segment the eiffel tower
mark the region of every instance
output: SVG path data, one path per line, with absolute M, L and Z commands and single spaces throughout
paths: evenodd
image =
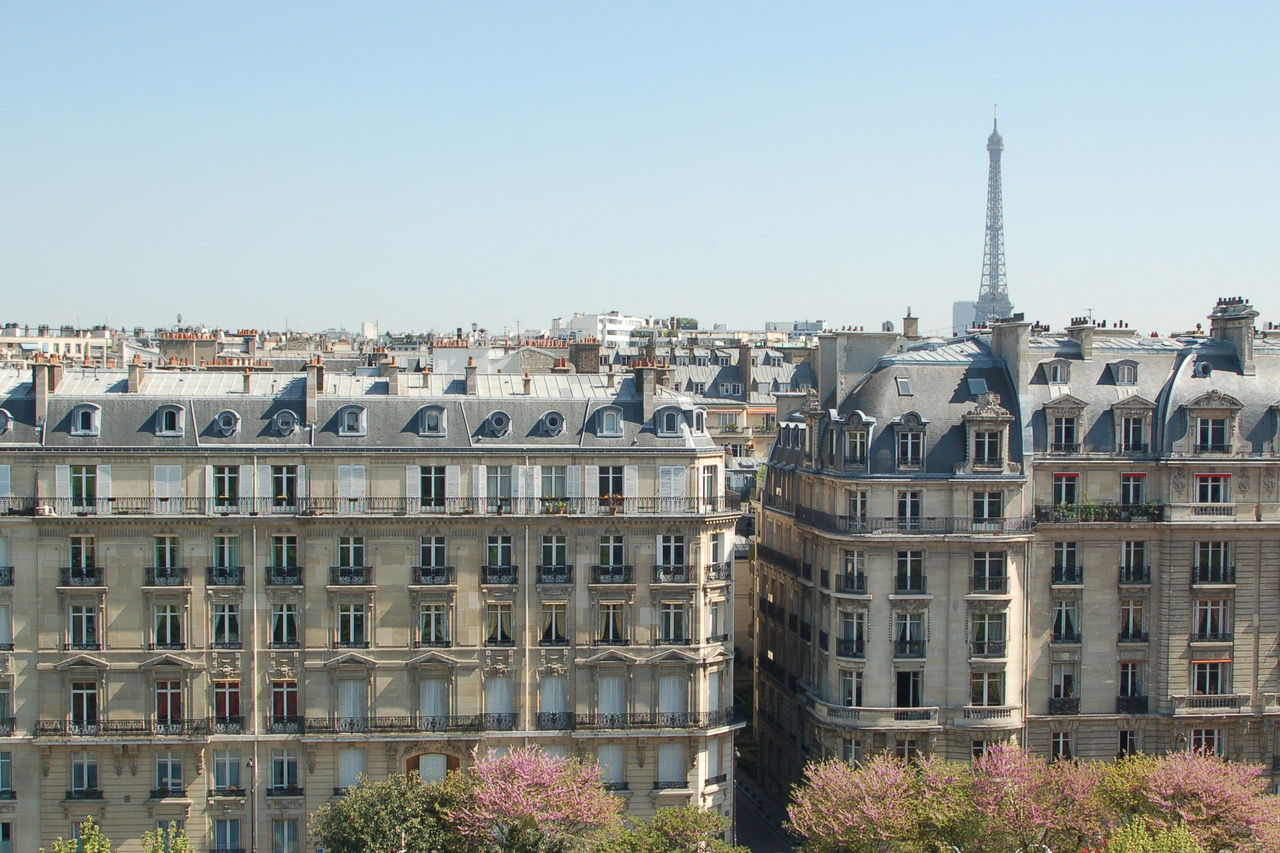
M 1012 314 L 1012 305 L 1008 295 L 1005 262 L 1001 179 L 1001 156 L 1003 149 L 1003 141 L 997 130 L 997 119 L 993 119 L 993 130 L 987 141 L 987 149 L 989 153 L 989 176 L 984 255 L 979 297 L 975 306 L 975 325 L 984 325 Z

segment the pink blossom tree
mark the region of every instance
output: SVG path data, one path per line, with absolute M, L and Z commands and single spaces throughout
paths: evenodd
M 789 827 L 806 838 L 806 849 L 818 853 L 845 851 L 852 853 L 879 853 L 915 838 L 919 803 L 915 773 L 906 762 L 886 754 L 878 754 L 855 768 L 844 762 L 829 760 L 806 766 L 803 783 L 793 793 L 792 802 L 788 809 Z

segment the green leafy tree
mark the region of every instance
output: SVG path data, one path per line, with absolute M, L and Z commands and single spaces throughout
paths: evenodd
M 717 813 L 691 806 L 660 808 L 649 821 L 635 823 L 608 841 L 600 853 L 687 853 L 692 850 L 701 853 L 748 853 L 747 848 L 734 846 L 723 841 L 723 836 L 729 825 L 728 819 Z
M 80 825 L 80 840 L 57 838 L 54 843 L 52 853 L 113 853 L 112 843 L 101 831 L 91 817 L 87 817 Z M 40 853 L 45 853 L 44 848 L 40 848 Z
M 322 846 L 330 853 L 365 853 L 372 850 L 403 850 L 407 853 L 440 853 L 462 848 L 453 835 L 446 813 L 460 800 L 462 788 L 468 783 L 460 774 L 451 773 L 444 781 L 426 785 L 417 774 L 396 775 L 382 781 L 371 782 L 361 776 L 360 784 L 348 790 L 339 801 L 322 805 L 311 817 L 308 828 L 315 846 Z
M 1107 841 L 1107 853 L 1206 853 L 1205 849 L 1186 827 L 1179 825 L 1159 828 L 1153 833 L 1140 821 L 1134 821 L 1116 830 Z
M 144 853 L 191 853 L 191 848 L 189 840 L 183 830 L 170 823 L 166 829 L 158 829 L 154 831 L 145 832 L 142 837 Z

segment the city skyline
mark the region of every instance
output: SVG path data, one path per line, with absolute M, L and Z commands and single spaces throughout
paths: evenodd
M 1111 322 L 1143 317 L 1144 331 L 1176 331 L 1203 292 L 1267 291 L 1280 175 L 1268 154 L 1278 129 L 1270 87 L 1278 69 L 1263 39 L 1278 13 L 1271 7 L 1031 10 L 1011 6 L 980 18 L 942 4 L 906 10 L 820 6 L 782 12 L 762 6 L 626 9 L 426 8 L 351 12 L 339 6 L 232 6 L 209 10 L 6 8 L 0 34 L 1 109 L 16 118 L 0 149 L 7 204 L 0 206 L 0 276 L 10 287 L 5 320 L 58 323 L 166 326 L 179 314 L 194 324 L 314 329 L 378 319 L 386 329 L 543 327 L 575 310 L 689 316 L 739 327 L 804 317 L 873 328 L 912 307 L 925 333 L 949 329 L 951 302 L 973 298 L 981 268 L 986 139 L 993 103 L 1001 103 L 1010 295 L 1018 311 L 1056 327 L 1090 311 Z

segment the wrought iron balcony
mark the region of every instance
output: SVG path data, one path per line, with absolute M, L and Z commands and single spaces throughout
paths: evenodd
M 447 648 L 452 646 L 451 641 L 447 638 L 420 637 L 417 642 L 417 646 L 421 648 Z
M 974 640 L 971 645 L 973 657 L 990 658 L 1000 658 L 1006 656 L 1006 649 L 1007 645 L 1005 640 Z
M 244 733 L 244 716 L 215 716 L 208 719 L 207 724 L 209 733 L 215 735 L 231 735 Z
M 67 790 L 64 797 L 68 800 L 98 800 L 103 799 L 103 794 L 102 790 L 95 788 L 77 788 L 79 789 Z
M 654 568 L 654 583 L 691 583 L 690 567 L 686 565 L 670 565 L 656 564 Z
M 481 721 L 479 715 L 470 715 L 468 716 L 417 716 L 416 721 L 416 730 L 423 732 L 441 732 L 462 731 L 475 732 L 481 730 Z
M 684 646 L 692 644 L 692 639 L 687 636 L 660 636 L 654 639 L 654 645 L 671 645 Z
M 303 567 L 299 565 L 292 566 L 267 566 L 266 584 L 270 586 L 303 586 Z
M 151 650 L 170 651 L 179 651 L 187 649 L 187 644 L 183 641 L 165 641 L 153 642 L 148 645 Z
M 925 640 L 895 640 L 894 645 L 894 658 L 921 658 L 925 657 Z
M 1123 523 L 1149 521 L 1153 522 L 1164 520 L 1165 505 L 1157 502 L 1127 504 L 1115 503 L 1063 503 L 1052 505 L 1038 505 L 1035 509 L 1036 521 L 1044 523 L 1064 524 L 1073 523 Z
M 1119 585 L 1149 585 L 1151 581 L 1150 578 L 1150 570 L 1148 566 L 1121 566 L 1119 570 Z
M 536 567 L 536 583 L 543 584 L 565 585 L 573 583 L 573 565 L 567 564 L 541 564 Z
M 206 585 L 211 586 L 244 586 L 244 566 L 212 566 L 206 568 Z
M 1008 578 L 1004 576 L 989 576 L 975 575 L 970 578 L 970 593 L 975 594 L 1005 594 L 1008 590 Z
M 1081 641 L 1081 636 L 1079 630 L 1071 631 L 1059 631 L 1055 630 L 1052 634 L 1050 640 L 1051 644 L 1079 645 Z
M 64 586 L 100 586 L 104 583 L 102 568 L 97 566 L 80 566 L 78 567 L 63 567 L 61 571 L 60 584 Z
M 116 736 L 137 737 L 150 735 L 151 728 L 147 720 L 112 720 L 94 719 L 88 720 L 38 719 L 32 734 L 36 737 L 83 737 Z
M 1081 447 L 1081 443 L 1053 442 L 1049 446 L 1049 452 L 1053 454 L 1076 454 L 1080 452 Z
M 511 731 L 515 730 L 517 719 L 517 714 L 508 712 L 500 713 L 487 713 L 480 715 L 480 719 L 482 730 L 487 731 Z
M 293 715 L 277 716 L 269 714 L 266 720 L 266 734 L 303 734 L 305 727 L 305 722 L 303 716 Z
M 1080 585 L 1083 581 L 1083 565 L 1075 564 L 1067 565 L 1053 565 L 1051 573 L 1051 584 L 1058 585 Z
M 983 534 L 1006 535 L 1029 533 L 1033 527 L 1032 518 L 987 518 L 975 520 L 971 517 L 927 517 L 923 516 L 879 517 L 834 514 L 798 505 L 795 509 L 795 517 L 798 522 L 829 532 L 848 535 L 904 533 L 914 535 L 953 534 Z M 757 553 L 761 554 L 761 548 L 757 545 Z
M 1193 450 L 1197 453 L 1230 453 L 1232 449 L 1231 443 L 1196 443 Z
M 706 581 L 713 582 L 727 581 L 732 579 L 732 563 L 726 562 L 708 564 L 706 571 Z
M 573 728 L 576 721 L 574 712 L 539 712 L 536 719 L 538 730 L 551 731 L 569 730 Z
M 629 646 L 631 642 L 630 638 L 618 637 L 603 637 L 592 640 L 594 646 Z
M 372 581 L 372 569 L 368 566 L 331 566 L 330 571 L 329 585 L 344 586 L 370 585 Z
M 482 569 L 481 583 L 492 585 L 513 585 L 517 583 L 518 565 L 484 565 Z
M 544 636 L 539 639 L 539 645 L 542 647 L 566 647 L 570 644 L 567 636 Z
M 858 659 L 865 657 L 864 644 L 864 640 L 860 638 L 852 639 L 836 638 L 836 654 L 837 658 Z
M 204 736 L 209 734 L 208 718 L 186 719 L 167 719 L 161 718 L 152 720 L 151 732 L 157 736 Z
M 238 785 L 226 785 L 222 786 L 215 786 L 210 789 L 210 797 L 227 797 L 236 798 L 245 797 L 247 793 L 245 787 Z
M 1142 442 L 1126 442 L 1122 441 L 1118 446 L 1118 453 L 1123 454 L 1146 454 L 1150 452 L 1150 447 L 1148 443 Z
M 1116 704 L 1116 713 L 1133 715 L 1148 714 L 1149 700 L 1148 696 L 1142 695 L 1136 695 L 1126 696 L 1122 695 L 1117 697 Z
M 0 717 L 0 737 L 12 737 L 15 731 L 16 718 L 12 716 Z
M 708 635 L 706 642 L 709 644 L 713 644 L 727 642 L 730 636 L 728 633 L 719 633 L 721 634 Z
M 1080 701 L 1079 697 L 1057 697 L 1049 699 L 1049 715 L 1078 715 L 1080 712 Z
M 1228 566 L 1198 566 L 1192 568 L 1192 585 L 1232 585 L 1236 583 L 1236 569 L 1234 565 Z
M 10 787 L 6 788 L 0 788 L 0 801 L 13 801 L 17 799 L 16 790 Z
M 413 571 L 413 583 L 417 585 L 434 586 L 454 584 L 455 568 L 451 566 L 414 566 Z
M 867 590 L 867 579 L 865 573 L 860 572 L 851 574 L 847 573 L 837 575 L 835 591 L 841 593 L 860 594 L 866 594 Z
M 594 565 L 592 572 L 592 583 L 599 584 L 629 584 L 634 583 L 634 567 L 630 565 Z
M 335 639 L 334 643 L 334 647 L 340 649 L 367 649 L 371 646 L 368 639 L 362 636 L 355 637 L 340 637 Z
M 235 650 L 242 649 L 243 645 L 242 640 L 238 635 L 233 635 L 218 639 L 214 639 L 211 644 L 211 648 L 223 650 Z
M 1145 643 L 1149 642 L 1149 635 L 1147 631 L 1139 630 L 1123 630 L 1119 633 L 1118 640 L 1119 643 Z
M 921 574 L 914 574 L 910 575 L 902 574 L 898 574 L 895 578 L 895 594 L 910 594 L 914 595 L 927 593 L 927 580 L 925 576 Z
M 1226 631 L 1197 630 L 1192 633 L 1191 638 L 1191 642 L 1228 643 L 1233 642 L 1233 633 Z
M 163 787 L 161 788 L 151 789 L 149 795 L 150 799 L 184 798 L 186 795 L 186 789 L 179 787 Z
M 156 587 L 180 587 L 189 585 L 189 571 L 186 567 L 150 566 L 145 569 L 146 580 L 144 585 Z
M 304 788 L 296 785 L 272 785 L 266 788 L 266 796 L 274 798 L 279 797 L 304 797 Z
M 10 566 L 0 566 L 0 587 L 10 587 L 14 586 L 14 567 Z

